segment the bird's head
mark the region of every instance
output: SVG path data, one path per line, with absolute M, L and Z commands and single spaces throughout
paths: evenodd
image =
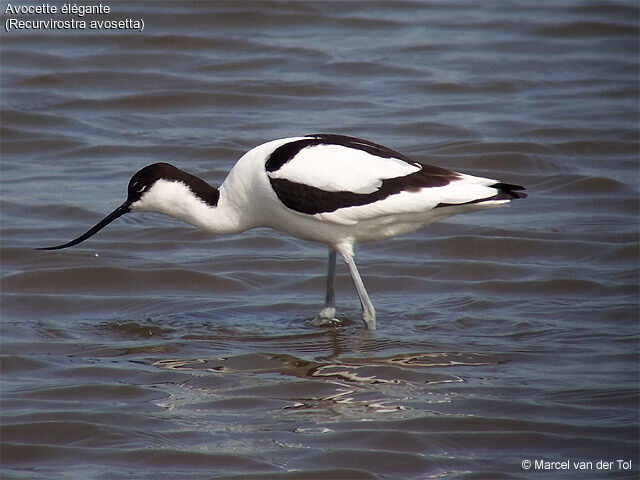
M 214 208 L 217 204 L 219 196 L 218 190 L 208 184 L 202 179 L 183 171 L 168 163 L 156 163 L 147 166 L 135 173 L 129 181 L 126 201 L 85 233 L 67 243 L 55 246 L 38 248 L 38 250 L 53 250 L 66 248 L 79 244 L 92 236 L 112 222 L 123 215 L 134 211 L 143 211 L 163 213 L 181 219 L 186 219 L 189 202 Z

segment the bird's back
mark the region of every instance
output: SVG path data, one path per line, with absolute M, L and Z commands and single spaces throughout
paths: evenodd
M 235 165 L 221 188 L 221 194 L 237 205 L 252 226 L 266 226 L 285 231 L 299 237 L 332 243 L 339 237 L 350 237 L 356 241 L 374 240 L 413 231 L 433 222 L 455 214 L 503 205 L 512 199 L 526 197 L 521 186 L 502 183 L 495 180 L 462 174 L 442 168 L 415 162 L 400 153 L 369 141 L 341 135 L 318 134 L 275 140 L 258 146 L 246 153 Z

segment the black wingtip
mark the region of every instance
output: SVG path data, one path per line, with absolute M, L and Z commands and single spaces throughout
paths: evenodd
M 497 189 L 499 193 L 494 199 L 499 200 L 509 200 L 516 199 L 527 198 L 528 194 L 524 192 L 525 187 L 519 185 L 503 183 L 496 183 L 490 187 Z

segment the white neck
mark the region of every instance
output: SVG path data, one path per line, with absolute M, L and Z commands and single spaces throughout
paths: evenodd
M 219 190 L 220 195 L 216 206 L 210 205 L 193 193 L 185 183 L 178 181 L 170 181 L 159 178 L 139 200 L 131 204 L 131 211 L 145 211 L 161 213 L 189 223 L 202 230 L 216 234 L 224 234 L 237 233 L 252 227 L 243 218 L 242 212 L 231 203 L 224 192 L 224 187 Z

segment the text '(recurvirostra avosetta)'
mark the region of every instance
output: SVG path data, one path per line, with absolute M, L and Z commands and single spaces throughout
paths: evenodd
M 23 5 L 8 3 L 2 12 L 5 17 L 3 21 L 5 31 L 20 30 L 133 30 L 144 31 L 144 20 L 140 18 L 108 18 L 112 13 L 111 6 L 104 4 L 88 5 L 65 3 L 60 6 L 44 3 L 37 5 Z M 44 15 L 54 15 L 56 16 L 43 18 Z M 85 18 L 88 14 L 93 17 L 91 19 Z

